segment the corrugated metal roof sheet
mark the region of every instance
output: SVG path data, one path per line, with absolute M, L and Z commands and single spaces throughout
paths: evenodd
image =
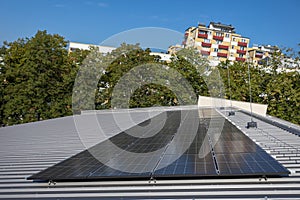
M 299 199 L 300 193 L 300 154 L 299 150 L 300 144 L 300 137 L 280 128 L 257 119 L 258 129 L 248 129 L 244 127 L 250 118 L 246 113 L 236 112 L 235 116 L 228 117 L 230 121 L 238 127 L 253 140 L 291 171 L 291 176 L 282 178 L 269 178 L 263 181 L 257 178 L 221 179 L 159 180 L 155 183 L 147 180 L 131 181 L 107 181 L 59 182 L 54 186 L 44 182 L 36 182 L 25 180 L 28 176 L 47 168 L 81 151 L 99 141 L 100 137 L 98 127 L 92 123 L 95 118 L 101 119 L 107 126 L 102 130 L 116 135 L 120 131 L 163 111 L 160 107 L 149 109 L 140 109 L 109 111 L 94 111 L 86 112 L 80 115 L 49 120 L 1 128 L 0 133 L 1 140 L 0 144 L 0 199 L 7 199 L 11 198 L 18 199 L 58 199 L 67 198 L 72 199 L 77 198 L 84 199 L 104 197 L 109 198 L 167 198 L 171 199 L 178 198 L 197 198 L 214 199 L 218 198 L 231 199 Z M 82 143 L 83 136 L 78 134 L 74 120 L 74 116 L 76 122 L 86 126 L 86 138 Z M 112 119 L 115 113 L 124 124 L 114 124 Z M 227 110 L 219 110 L 227 118 Z M 130 113 L 132 121 L 125 114 Z

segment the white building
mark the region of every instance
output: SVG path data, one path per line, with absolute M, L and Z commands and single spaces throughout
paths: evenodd
M 91 46 L 92 47 L 97 47 L 101 53 L 105 53 L 103 54 L 109 53 L 116 49 L 115 47 L 105 46 L 98 45 L 92 44 L 88 44 L 73 42 L 71 42 L 69 43 L 68 52 L 71 52 L 77 49 L 84 50 L 89 50 Z M 171 54 L 160 53 L 156 52 L 151 52 L 150 55 L 160 56 L 162 58 L 159 60 L 169 62 L 171 61 Z
M 98 47 L 100 52 L 105 54 L 110 52 L 114 50 L 115 49 L 117 48 L 114 47 L 104 46 L 92 44 L 88 44 L 73 42 L 71 42 L 69 43 L 68 52 L 71 52 L 77 49 L 84 50 L 89 50 L 91 46 L 92 47 Z
M 160 56 L 161 60 L 160 58 L 161 61 L 171 62 L 171 59 L 172 55 L 170 54 L 161 53 L 155 52 L 151 52 L 150 55 L 159 56 Z

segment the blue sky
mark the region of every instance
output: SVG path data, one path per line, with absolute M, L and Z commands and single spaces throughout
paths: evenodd
M 231 24 L 236 27 L 236 32 L 250 38 L 252 44 L 270 44 L 295 48 L 300 41 L 300 0 L 294 0 L 187 0 L 175 0 L 171 1 L 163 0 L 156 1 L 156 0 L 94 0 L 0 0 L 0 42 L 7 41 L 13 41 L 21 37 L 31 37 L 39 30 L 46 30 L 50 33 L 57 33 L 63 36 L 70 41 L 99 44 L 104 40 L 113 35 L 133 28 L 150 27 L 158 27 L 172 29 L 183 33 L 190 26 L 197 26 L 198 22 L 209 24 L 211 21 Z

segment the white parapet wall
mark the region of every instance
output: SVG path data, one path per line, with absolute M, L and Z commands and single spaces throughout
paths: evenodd
M 216 98 L 203 96 L 199 96 L 198 101 L 198 107 L 228 107 L 232 105 L 232 107 L 239 109 L 245 110 L 246 111 L 251 112 L 250 102 L 236 101 L 231 101 L 226 99 Z M 252 112 L 259 115 L 264 116 L 266 116 L 267 109 L 268 105 L 264 104 L 252 103 Z

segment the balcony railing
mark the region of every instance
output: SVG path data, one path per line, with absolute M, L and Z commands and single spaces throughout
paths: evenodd
M 247 59 L 244 58 L 236 57 L 236 61 L 240 61 L 243 62 Z
M 262 58 L 263 56 L 263 54 L 255 54 L 255 57 L 258 58 Z
M 245 42 L 238 42 L 238 46 L 247 47 L 247 43 Z
M 246 51 L 244 50 L 237 50 L 237 53 L 240 54 L 246 54 Z
M 183 35 L 186 37 L 188 37 L 189 33 L 188 32 Z
M 207 39 L 208 35 L 207 34 L 199 33 L 198 36 L 198 38 L 203 38 Z
M 220 57 L 227 57 L 227 54 L 225 53 L 217 53 L 217 56 Z
M 202 42 L 201 46 L 202 44 L 202 47 L 211 47 L 211 43 L 208 43 Z
M 208 51 L 201 50 L 201 54 L 204 55 L 210 55 L 210 52 Z
M 217 36 L 215 35 L 214 34 L 213 39 L 223 41 L 223 38 L 225 37 L 221 36 Z
M 219 49 L 223 49 L 228 50 L 229 46 L 225 45 L 219 45 Z

